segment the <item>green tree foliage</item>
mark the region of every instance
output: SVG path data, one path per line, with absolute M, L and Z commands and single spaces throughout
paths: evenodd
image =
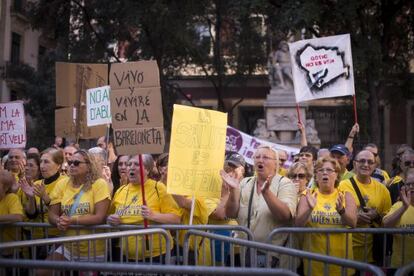
M 314 32 L 314 26 L 319 26 L 319 36 L 326 36 L 347 33 L 351 33 L 354 70 L 356 81 L 356 89 L 360 112 L 369 127 L 370 138 L 372 142 L 380 143 L 380 129 L 379 106 L 380 99 L 386 102 L 403 99 L 408 93 L 406 89 L 411 89 L 409 74 L 409 63 L 413 56 L 414 45 L 413 2 L 409 0 L 392 1 L 388 0 L 311 0 L 281 1 L 268 1 L 274 8 L 268 11 L 271 26 L 285 33 L 302 31 L 306 30 L 308 34 Z

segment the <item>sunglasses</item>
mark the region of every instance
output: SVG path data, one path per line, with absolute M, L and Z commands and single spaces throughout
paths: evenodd
M 305 179 L 306 175 L 304 174 L 301 173 L 297 174 L 293 174 L 289 176 L 289 178 L 294 179 Z
M 357 160 L 353 160 L 356 162 L 361 164 L 365 164 L 365 163 L 369 165 L 374 165 L 375 163 L 375 161 L 371 160 L 364 159 L 361 159 Z
M 414 160 L 412 161 L 406 161 L 404 162 L 404 166 L 408 167 L 412 167 L 410 166 L 414 167 Z
M 85 164 L 89 162 L 85 162 L 77 160 L 71 161 L 69 160 L 68 162 L 67 160 L 68 166 L 75 165 L 73 166 L 78 167 L 80 164 L 85 163 Z

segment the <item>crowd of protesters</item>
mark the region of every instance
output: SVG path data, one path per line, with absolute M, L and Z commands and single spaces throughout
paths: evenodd
M 289 156 L 286 152 L 261 145 L 254 153 L 253 175 L 247 175 L 248 169 L 243 156 L 234 152 L 227 152 L 221 173 L 223 182 L 220 199 L 195 196 L 193 217 L 191 219 L 192 197 L 167 194 L 168 162 L 168 153 L 155 156 L 147 154 L 140 156 L 116 155 L 111 143 L 107 144 L 105 137 L 98 139 L 96 147 L 84 151 L 74 144 L 63 146 L 61 137 L 57 137 L 54 145 L 41 151 L 35 148 L 10 150 L 2 159 L 0 170 L 0 222 L 47 222 L 56 227 L 48 231 L 48 237 L 77 235 L 70 225 L 89 226 L 103 224 L 115 226 L 122 224 L 144 224 L 145 219 L 151 224 L 191 224 L 238 225 L 249 227 L 255 241 L 265 242 L 270 232 L 275 228 L 292 226 L 299 227 L 322 228 L 389 227 L 414 228 L 414 150 L 406 144 L 398 148 L 390 175 L 381 167 L 379 148 L 374 144 L 368 144 L 358 153 L 352 148 L 353 140 L 359 131 L 358 125 L 354 125 L 345 143 L 318 150 L 302 139 L 302 147 L 290 165 L 286 167 Z M 295 236 L 295 247 L 302 250 L 373 263 L 377 262 L 374 237 L 370 235 L 354 234 L 351 239 L 347 234 L 330 234 L 328 253 L 326 235 L 313 233 Z M 76 250 L 70 250 L 62 245 L 53 252 L 48 252 L 47 248 L 37 248 L 36 256 L 41 259 L 70 260 L 74 254 L 80 261 L 88 259 L 88 250 L 95 252 L 95 261 L 104 261 L 104 243 L 96 242 L 91 245 L 82 241 Z M 166 251 L 165 240 L 153 242 L 153 250 L 144 252 L 137 246 L 140 242 L 138 237 L 132 236 L 121 246 L 124 259 L 136 259 L 143 260 L 150 255 L 160 262 Z M 414 238 L 395 235 L 390 254 L 392 267 L 397 267 L 414 261 Z M 210 244 L 208 239 L 197 238 L 196 242 L 190 242 L 190 250 L 198 252 L 198 263 L 211 264 Z M 288 259 L 274 253 L 271 258 L 272 267 L 286 267 Z M 17 240 L 14 231 L 4 226 L 1 237 L 1 242 Z M 283 246 L 287 245 L 288 233 L 274 237 L 271 244 Z M 140 161 L 144 169 L 145 205 L 142 197 L 140 171 Z M 312 263 L 312 274 L 320 275 L 324 268 L 322 263 Z M 298 271 L 306 275 L 309 271 L 307 262 L 298 262 Z M 31 239 L 44 238 L 41 228 L 31 232 Z M 183 246 L 185 231 L 180 231 L 176 244 Z M 333 275 L 341 273 L 339 267 L 329 266 L 329 273 Z M 264 264 L 266 256 L 258 252 L 257 261 L 259 265 Z M 1 251 L 2 258 L 12 258 L 11 251 Z M 306 137 L 303 126 L 299 125 L 302 137 Z M 90 230 L 82 229 L 80 234 L 89 234 Z M 231 232 L 223 230 L 220 234 L 229 236 Z M 47 270 L 38 274 L 48 274 Z

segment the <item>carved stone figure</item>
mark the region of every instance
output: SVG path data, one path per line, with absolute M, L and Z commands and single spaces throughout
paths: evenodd
M 276 135 L 275 135 L 274 131 L 271 131 L 267 130 L 266 124 L 266 120 L 264 119 L 258 119 L 257 121 L 257 125 L 254 131 L 253 130 L 253 135 L 258 138 L 268 140 L 272 140 L 276 139 Z
M 280 88 L 285 89 L 289 88 L 288 85 L 293 83 L 292 73 L 292 69 L 289 51 L 288 45 L 286 41 L 281 41 L 277 50 L 270 53 L 268 61 L 269 75 L 269 80 L 271 88 Z

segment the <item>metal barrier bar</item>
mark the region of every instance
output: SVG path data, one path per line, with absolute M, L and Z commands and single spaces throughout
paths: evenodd
M 357 233 L 364 234 L 364 249 L 365 261 L 367 261 L 368 244 L 367 239 L 368 235 L 375 234 L 381 234 L 383 241 L 383 247 L 381 248 L 382 260 L 381 266 L 385 267 L 388 266 L 387 261 L 387 257 L 390 257 L 387 254 L 387 235 L 394 235 L 403 234 L 403 240 L 405 239 L 405 235 L 414 234 L 414 229 L 406 228 L 348 228 L 319 228 L 297 227 L 288 227 L 284 228 L 277 228 L 272 231 L 268 236 L 266 241 L 270 243 L 274 236 L 278 234 L 289 234 L 290 240 L 292 234 L 309 234 L 320 233 L 328 235 L 333 234 L 347 234 L 346 239 L 348 242 L 349 234 Z M 401 251 L 404 260 L 405 245 L 403 241 Z M 401 259 L 402 263 L 405 261 Z M 348 246 L 348 243 L 345 244 Z
M 383 271 L 380 268 L 373 265 L 360 262 L 343 259 L 335 257 L 318 254 L 279 246 L 269 244 L 227 237 L 225 236 L 213 234 L 195 230 L 189 230 L 185 236 L 185 246 L 184 250 L 188 253 L 189 249 L 189 245 L 188 242 L 190 235 L 200 236 L 211 239 L 224 241 L 265 251 L 269 251 L 286 255 L 309 259 L 317 261 L 324 262 L 340 266 L 345 267 L 356 269 L 364 271 L 369 271 L 376 275 L 380 276 L 384 275 Z
M 394 275 L 395 276 L 404 276 L 409 274 L 410 273 L 414 272 L 414 262 L 412 263 L 411 263 L 398 269 Z
M 71 271 L 90 271 L 132 273 L 147 273 L 152 274 L 156 273 L 167 274 L 176 274 L 180 275 L 184 274 L 195 275 L 193 274 L 212 275 L 220 274 L 225 275 L 250 275 L 254 274 L 261 275 L 299 275 L 297 274 L 285 269 L 246 268 L 239 268 L 235 267 L 231 268 L 225 267 L 188 266 L 160 265 L 133 264 L 107 263 L 77 262 L 54 261 L 22 260 L 4 259 L 0 258 L 0 267 L 14 267 L 21 268 L 44 269 L 62 270 Z

